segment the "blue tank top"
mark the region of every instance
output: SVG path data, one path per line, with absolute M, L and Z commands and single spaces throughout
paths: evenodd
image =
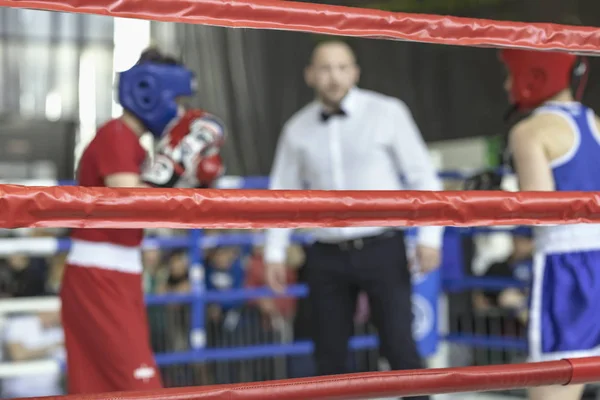
M 575 136 L 575 144 L 569 152 L 551 163 L 553 175 L 557 191 L 600 191 L 600 135 L 597 131 L 595 124 L 595 114 L 592 110 L 579 103 L 549 103 L 537 109 L 535 113 L 551 113 L 560 115 L 571 123 Z
M 595 114 L 592 110 L 577 102 L 567 103 L 555 103 L 549 102 L 536 110 L 534 114 L 545 113 L 551 113 L 562 116 L 571 124 L 575 139 L 573 147 L 563 156 L 552 161 L 551 165 L 556 191 L 600 191 L 600 133 L 596 130 L 595 119 Z M 600 249 L 600 224 L 574 224 L 570 225 L 539 226 L 534 229 L 534 237 L 537 250 L 545 252 L 564 252 L 594 250 Z

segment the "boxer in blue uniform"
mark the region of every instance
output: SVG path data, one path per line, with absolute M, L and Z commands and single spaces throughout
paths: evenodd
M 578 101 L 586 78 L 587 64 L 584 59 L 565 53 L 512 50 L 502 50 L 501 57 L 509 72 L 505 85 L 515 109 L 528 114 L 509 133 L 509 146 L 521 191 L 600 191 L 600 120 L 593 111 Z M 529 361 L 541 361 L 592 356 L 600 356 L 600 224 L 572 224 L 570 225 L 538 226 L 534 228 L 533 277 L 529 310 Z M 581 398 L 584 385 L 531 388 L 529 392 L 530 400 L 576 400 Z M 579 80 L 579 87 L 574 91 L 573 80 Z

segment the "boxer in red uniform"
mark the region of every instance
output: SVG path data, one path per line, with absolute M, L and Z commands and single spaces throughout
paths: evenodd
M 62 312 L 67 358 L 69 394 L 156 389 L 162 385 L 150 345 L 141 278 L 142 266 L 140 248 L 143 236 L 143 229 L 73 229 L 72 242 L 61 290 Z M 223 139 L 223 126 L 217 119 L 201 111 L 192 110 L 186 113 L 178 103 L 180 98 L 194 94 L 193 73 L 186 68 L 152 50 L 145 53 L 134 67 L 120 74 L 119 83 L 119 100 L 124 109 L 122 117 L 110 121 L 101 127 L 83 154 L 78 167 L 78 181 L 81 186 L 133 187 L 154 186 L 205 187 L 222 172 L 218 151 Z M 148 164 L 146 152 L 139 143 L 140 136 L 149 130 L 159 141 L 155 163 Z

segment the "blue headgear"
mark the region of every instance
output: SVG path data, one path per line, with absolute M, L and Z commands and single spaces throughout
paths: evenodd
M 194 92 L 194 80 L 193 73 L 184 66 L 148 62 L 137 65 L 126 71 L 119 74 L 118 96 L 119 102 L 123 108 L 139 118 L 148 130 L 156 137 L 160 137 L 169 123 L 177 116 L 178 106 L 175 99 L 180 96 L 191 96 Z

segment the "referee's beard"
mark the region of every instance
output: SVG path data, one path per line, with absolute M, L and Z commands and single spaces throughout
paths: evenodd
M 340 94 L 338 91 L 333 91 L 329 93 L 325 91 L 318 93 L 318 97 L 321 102 L 326 109 L 330 111 L 334 111 L 340 109 L 340 105 L 343 100 L 347 95 L 350 89 L 347 89 Z

